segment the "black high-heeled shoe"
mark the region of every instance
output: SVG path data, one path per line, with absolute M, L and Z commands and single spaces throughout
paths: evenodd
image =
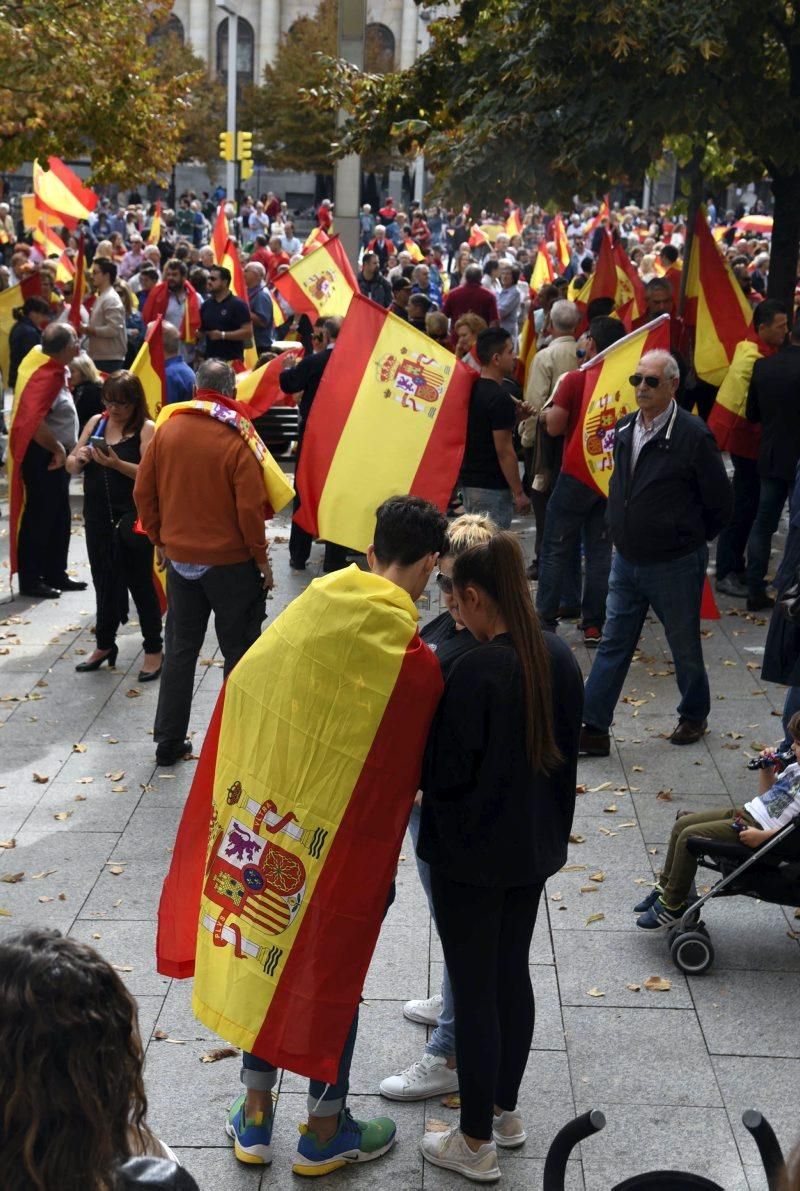
M 137 677 L 137 681 L 141 683 L 151 682 L 157 680 L 161 675 L 163 667 L 163 661 L 157 670 L 149 672 L 143 671 L 145 670 L 140 671 Z
M 76 664 L 75 669 L 78 672 L 92 672 L 97 671 L 106 661 L 110 668 L 115 666 L 118 654 L 118 646 L 115 644 L 104 656 L 94 661 Z

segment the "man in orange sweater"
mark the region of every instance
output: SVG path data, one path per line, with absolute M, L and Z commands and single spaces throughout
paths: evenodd
M 261 468 L 251 448 L 231 426 L 213 416 L 173 416 L 160 426 L 139 466 L 133 495 L 145 532 L 167 561 L 167 610 L 164 665 L 154 728 L 157 764 L 171 765 L 192 751 L 187 737 L 196 664 L 212 610 L 226 676 L 259 636 L 265 615 L 266 592 L 273 586 L 265 533 L 265 497 Z M 234 401 L 235 375 L 228 363 L 209 359 L 198 369 L 195 397 L 241 413 L 248 408 Z

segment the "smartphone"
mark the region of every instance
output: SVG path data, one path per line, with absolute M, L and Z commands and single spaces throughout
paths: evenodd
M 107 456 L 109 455 L 109 446 L 104 438 L 99 436 L 91 436 L 89 440 L 89 445 L 96 450 Z

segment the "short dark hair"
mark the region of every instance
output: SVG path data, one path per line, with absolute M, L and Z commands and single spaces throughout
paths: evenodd
M 409 306 L 417 307 L 423 310 L 426 314 L 431 308 L 433 304 L 427 296 L 421 293 L 412 293 L 409 299 Z
M 94 257 L 93 265 L 100 269 L 100 271 L 110 278 L 112 286 L 116 282 L 117 276 L 117 266 L 115 262 L 101 257 Z
M 431 553 L 441 553 L 445 547 L 447 531 L 447 520 L 433 504 L 421 498 L 408 495 L 389 497 L 376 511 L 376 522 L 373 546 L 377 560 L 384 566 L 394 564 L 409 567 Z
M 493 356 L 503 349 L 507 341 L 511 339 L 510 333 L 503 328 L 499 327 L 489 327 L 478 334 L 476 341 L 476 354 L 479 361 L 483 366 L 489 365 Z
M 158 271 L 153 265 L 144 265 L 139 271 L 139 278 L 146 277 L 158 282 L 159 277 Z
M 588 303 L 586 314 L 589 322 L 611 314 L 615 307 L 615 302 L 613 298 L 609 297 L 598 297 Z
M 592 318 L 588 331 L 599 353 L 604 350 L 623 337 L 626 333 L 624 326 L 619 319 L 604 316 Z
M 370 262 L 374 260 L 377 261 L 378 257 L 377 253 L 370 251 L 368 251 L 363 254 L 362 259 L 362 268 L 365 263 Z
M 214 273 L 219 274 L 221 278 L 225 283 L 226 285 L 230 286 L 232 278 L 230 270 L 224 266 L 218 265 L 212 265 L 209 270 L 209 276 Z
M 645 284 L 645 290 L 647 294 L 659 291 L 668 292 L 672 295 L 672 287 L 669 281 L 664 277 L 653 277 Z
M 176 257 L 167 260 L 164 266 L 164 272 L 168 269 L 178 270 L 183 280 L 185 280 L 188 274 L 188 270 L 186 262 Z
M 391 284 L 392 293 L 394 294 L 402 290 L 411 290 L 411 284 L 407 277 L 401 275 L 392 279 Z
M 774 299 L 767 299 L 757 304 L 755 308 L 753 316 L 753 321 L 754 329 L 757 330 L 764 325 L 770 325 L 778 315 L 787 315 L 787 309 L 784 303 Z
M 103 384 L 102 395 L 104 399 L 108 398 L 126 403 L 131 406 L 131 412 L 125 425 L 123 433 L 127 434 L 134 434 L 140 431 L 148 417 L 148 408 L 144 389 L 142 383 L 138 377 L 128 370 L 122 370 L 108 375 Z
M 678 261 L 679 255 L 678 249 L 674 245 L 668 244 L 661 249 L 660 254 L 661 258 L 673 264 Z

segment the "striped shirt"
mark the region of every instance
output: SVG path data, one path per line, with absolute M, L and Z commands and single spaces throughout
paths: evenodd
M 631 472 L 634 470 L 641 450 L 644 445 L 652 440 L 662 427 L 666 425 L 674 411 L 675 403 L 673 399 L 665 410 L 655 418 L 648 428 L 645 424 L 642 410 L 640 410 L 633 424 L 633 435 L 631 447 Z

